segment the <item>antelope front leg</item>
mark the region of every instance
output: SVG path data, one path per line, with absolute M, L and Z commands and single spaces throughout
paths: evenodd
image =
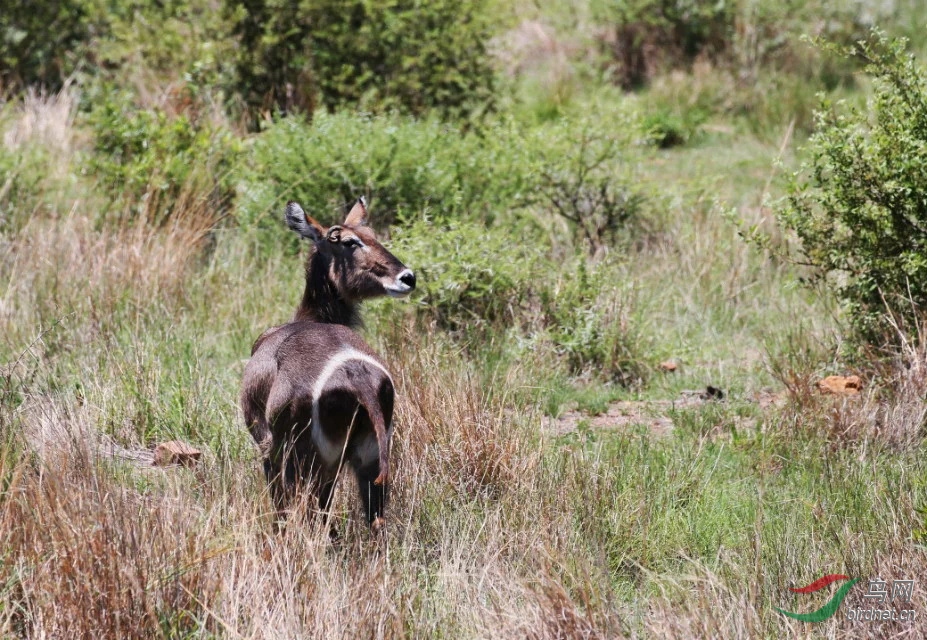
M 275 529 L 279 529 L 280 524 L 287 519 L 297 496 L 302 477 L 301 468 L 302 462 L 298 453 L 294 452 L 290 446 L 282 445 L 276 445 L 271 450 L 268 456 L 264 460 L 263 464 L 265 475 L 277 514 Z
M 333 479 L 329 481 L 321 482 L 318 493 L 319 507 L 321 513 L 323 525 L 328 525 L 329 529 L 329 536 L 332 541 L 337 541 L 340 537 L 336 527 L 330 523 L 331 507 L 336 481 Z
M 270 458 L 265 458 L 263 462 L 264 473 L 276 512 L 276 518 L 274 522 L 274 529 L 278 530 L 281 522 L 286 519 L 286 515 L 290 502 L 290 496 L 285 487 L 280 463 Z

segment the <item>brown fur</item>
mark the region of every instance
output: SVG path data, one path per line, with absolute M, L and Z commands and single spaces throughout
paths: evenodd
M 326 519 L 338 471 L 344 463 L 354 469 L 368 521 L 376 531 L 382 528 L 388 477 L 388 450 L 395 391 L 384 364 L 353 329 L 359 324 L 358 303 L 364 299 L 382 295 L 401 295 L 411 291 L 415 283 L 414 275 L 379 243 L 366 223 L 366 207 L 360 199 L 342 224 L 326 230 L 291 202 L 287 207 L 287 223 L 316 246 L 307 261 L 305 292 L 292 322 L 267 329 L 254 344 L 244 376 L 241 403 L 246 424 L 261 449 L 266 474 L 278 512 L 285 512 L 299 488 L 307 485 L 318 499 L 320 509 Z M 317 400 L 319 425 L 313 433 L 313 406 L 315 386 L 333 357 L 349 349 L 359 355 L 331 369 Z M 377 455 L 371 459 L 370 452 L 374 445 Z

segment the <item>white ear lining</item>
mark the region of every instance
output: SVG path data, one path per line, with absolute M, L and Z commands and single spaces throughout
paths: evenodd
M 322 240 L 324 235 L 316 223 L 307 216 L 301 206 L 296 201 L 291 201 L 286 204 L 285 217 L 286 221 L 289 227 L 303 237 L 317 243 Z

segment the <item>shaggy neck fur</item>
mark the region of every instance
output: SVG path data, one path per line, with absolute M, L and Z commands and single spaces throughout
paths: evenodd
M 306 285 L 304 295 L 294 317 L 294 322 L 307 321 L 344 325 L 353 328 L 358 327 L 361 323 L 357 304 L 344 299 L 330 277 L 330 259 L 316 250 L 309 257 L 306 264 Z

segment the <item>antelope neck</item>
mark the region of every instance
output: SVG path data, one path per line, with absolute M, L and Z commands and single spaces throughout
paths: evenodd
M 294 317 L 294 322 L 305 321 L 344 325 L 355 329 L 361 324 L 357 304 L 343 299 L 329 275 L 329 260 L 318 251 L 314 251 L 307 261 L 306 270 L 306 285 L 302 300 Z

